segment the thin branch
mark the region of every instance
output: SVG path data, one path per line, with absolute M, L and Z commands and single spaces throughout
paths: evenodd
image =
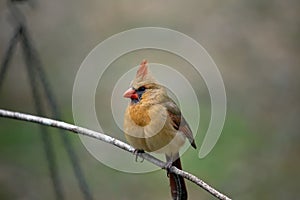
M 70 124 L 64 122 L 51 119 L 27 114 L 0 109 L 0 116 L 3 117 L 32 122 L 43 125 L 50 126 L 70 131 L 79 134 L 94 138 L 111 144 L 120 148 L 126 151 L 133 153 L 135 149 L 131 146 L 125 143 L 110 136 L 91 130 Z M 170 172 L 177 174 L 194 183 L 202 188 L 217 198 L 221 200 L 231 200 L 230 198 L 223 194 L 219 192 L 215 189 L 197 177 L 189 173 L 172 166 Z M 147 153 L 141 153 L 143 154 L 138 154 L 140 157 L 148 161 L 161 168 L 165 167 L 166 163 L 158 159 Z

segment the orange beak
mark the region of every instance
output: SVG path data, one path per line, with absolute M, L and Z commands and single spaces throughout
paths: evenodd
M 134 89 L 130 88 L 123 94 L 123 97 L 128 98 L 134 99 L 138 99 L 138 95 Z

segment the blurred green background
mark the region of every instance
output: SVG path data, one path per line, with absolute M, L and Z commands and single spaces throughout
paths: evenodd
M 223 77 L 226 89 L 228 104 L 227 117 L 222 135 L 212 152 L 202 160 L 198 159 L 198 152 L 190 148 L 185 154 L 182 159 L 184 169 L 198 176 L 234 199 L 298 199 L 300 186 L 299 133 L 300 67 L 299 47 L 300 25 L 300 2 L 292 0 L 282 1 L 276 0 L 232 1 L 156 1 L 95 1 L 54 0 L 50 1 L 32 1 L 32 7 L 25 4 L 19 7 L 26 17 L 32 39 L 40 55 L 63 115 L 65 121 L 72 123 L 72 91 L 74 79 L 81 63 L 88 53 L 99 43 L 114 34 L 133 28 L 147 26 L 156 26 L 174 29 L 190 36 L 202 44 L 215 61 Z M 38 127 L 35 124 L 0 118 L 0 199 L 54 199 L 54 194 Z M 106 167 L 89 154 L 76 135 L 71 135 L 71 139 L 80 158 L 80 162 L 95 199 L 170 199 L 168 182 L 165 172 L 161 170 L 146 174 L 128 174 Z M 21 52 L 18 46 L 9 70 L 0 91 L 0 108 L 32 113 L 36 113 Z M 62 143 L 55 129 L 49 129 L 54 140 L 59 170 L 67 199 L 83 199 Z M 134 53 L 112 64 L 111 73 L 117 73 L 120 66 L 133 67 L 146 57 L 150 61 L 163 62 L 170 65 L 180 65 L 180 61 L 166 53 L 142 51 Z M 2 59 L 13 31 L 10 14 L 5 1 L 0 1 L 0 58 Z M 202 142 L 209 118 L 209 97 L 203 82 L 196 89 L 198 97 L 203 97 L 200 102 L 202 119 L 196 139 L 199 148 Z M 101 112 L 110 96 L 109 82 L 107 88 L 102 85 L 101 96 L 96 96 L 98 117 L 103 117 L 106 132 L 112 132 L 117 127 Z M 188 187 L 190 199 L 215 199 L 208 193 L 188 182 Z M 194 84 L 200 80 L 191 78 Z M 125 139 L 120 134 L 119 139 Z

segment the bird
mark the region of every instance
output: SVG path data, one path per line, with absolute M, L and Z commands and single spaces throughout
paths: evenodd
M 123 97 L 131 99 L 124 114 L 124 132 L 126 140 L 135 148 L 137 153 L 152 152 L 165 154 L 166 158 L 166 169 L 168 170 L 172 166 L 182 169 L 179 153 L 180 148 L 184 145 L 187 139 L 190 143 L 192 147 L 196 149 L 196 145 L 194 139 L 191 129 L 181 112 L 179 108 L 176 104 L 168 95 L 166 87 L 162 85 L 154 78 L 149 69 L 147 60 L 143 60 L 140 65 L 137 71 L 136 76 L 131 83 L 129 88 L 123 95 Z M 176 174 L 167 172 L 168 174 L 170 185 L 172 198 L 178 200 L 184 200 L 188 198 L 186 186 L 183 178 Z

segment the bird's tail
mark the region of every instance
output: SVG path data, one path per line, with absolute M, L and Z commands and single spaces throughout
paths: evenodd
M 169 173 L 169 179 L 171 191 L 171 193 L 173 200 L 187 200 L 188 194 L 187 196 L 187 191 L 185 183 L 184 178 L 178 175 L 173 173 Z M 176 160 L 172 162 L 172 166 L 174 166 L 179 169 L 182 169 L 181 162 L 179 156 L 179 154 L 176 158 Z M 166 156 L 167 160 L 168 163 L 171 159 L 170 157 Z

